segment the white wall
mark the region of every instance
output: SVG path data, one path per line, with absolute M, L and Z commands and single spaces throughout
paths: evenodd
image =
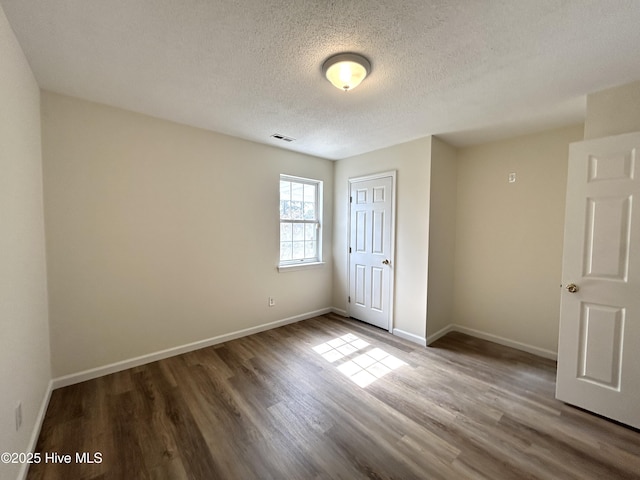
M 331 307 L 332 256 L 333 162 L 286 151 L 113 108 L 42 91 L 42 111 L 45 208 L 49 270 L 52 361 L 54 377 L 61 376 Z M 324 267 L 278 274 L 279 242 L 278 203 L 280 173 L 324 180 Z M 268 296 L 274 296 L 277 306 L 268 308 Z
M 557 352 L 565 197 L 569 142 L 582 140 L 583 129 L 581 125 L 460 149 L 458 155 L 457 211 L 454 293 L 454 323 L 531 346 L 550 354 Z M 507 180 L 509 172 L 517 173 L 517 183 L 510 184 Z
M 391 170 L 397 170 L 396 236 L 394 273 L 395 277 L 394 328 L 423 339 L 426 335 L 427 275 L 429 228 L 429 193 L 431 153 L 431 136 L 422 139 L 337 161 L 335 165 L 335 200 L 333 245 L 334 251 L 333 304 L 337 309 L 347 310 L 348 282 L 347 233 L 348 211 L 348 179 Z
M 587 106 L 585 124 L 584 139 L 591 139 L 632 132 L 640 131 L 640 81 L 593 93 L 587 96 Z
M 32 434 L 38 431 L 37 419 L 48 389 L 50 377 L 49 333 L 47 315 L 46 272 L 43 211 L 39 89 L 21 49 L 0 6 L 0 386 L 0 452 L 24 452 L 29 450 Z M 7 479 L 19 476 L 20 465 L 0 463 L 0 478 Z M 23 425 L 18 432 L 15 428 L 15 407 L 22 401 Z
M 432 336 L 451 324 L 453 319 L 454 266 L 456 235 L 457 173 L 457 150 L 440 139 L 433 137 L 431 154 L 430 215 L 428 261 L 429 267 L 428 278 L 427 327 L 427 337 Z

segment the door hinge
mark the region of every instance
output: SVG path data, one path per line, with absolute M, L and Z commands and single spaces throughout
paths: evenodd
M 350 197 L 350 203 L 353 203 L 353 197 Z
M 352 253 L 352 249 L 353 248 L 349 247 L 349 253 Z
M 348 297 L 348 303 L 352 302 L 351 301 L 351 297 L 349 295 Z

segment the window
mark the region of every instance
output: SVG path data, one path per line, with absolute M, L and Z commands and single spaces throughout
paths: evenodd
M 280 265 L 283 266 L 321 262 L 321 236 L 320 232 L 322 185 L 321 181 L 281 175 L 280 180 Z

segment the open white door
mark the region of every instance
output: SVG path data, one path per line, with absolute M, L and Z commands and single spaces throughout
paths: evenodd
M 394 174 L 385 174 L 385 176 L 367 177 L 350 181 L 350 230 L 349 275 L 349 315 L 355 318 L 385 329 L 391 331 L 391 305 L 393 278 L 392 274 L 393 264 L 393 212 Z
M 563 401 L 640 429 L 640 168 L 638 157 L 640 150 L 640 132 L 575 143 L 570 146 L 563 261 L 563 274 L 556 397 Z

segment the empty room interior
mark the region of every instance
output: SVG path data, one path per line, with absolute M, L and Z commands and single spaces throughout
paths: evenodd
M 640 2 L 632 0 L 353 1 L 349 2 L 189 0 L 0 0 L 0 479 L 538 479 L 640 478 L 640 163 Z

